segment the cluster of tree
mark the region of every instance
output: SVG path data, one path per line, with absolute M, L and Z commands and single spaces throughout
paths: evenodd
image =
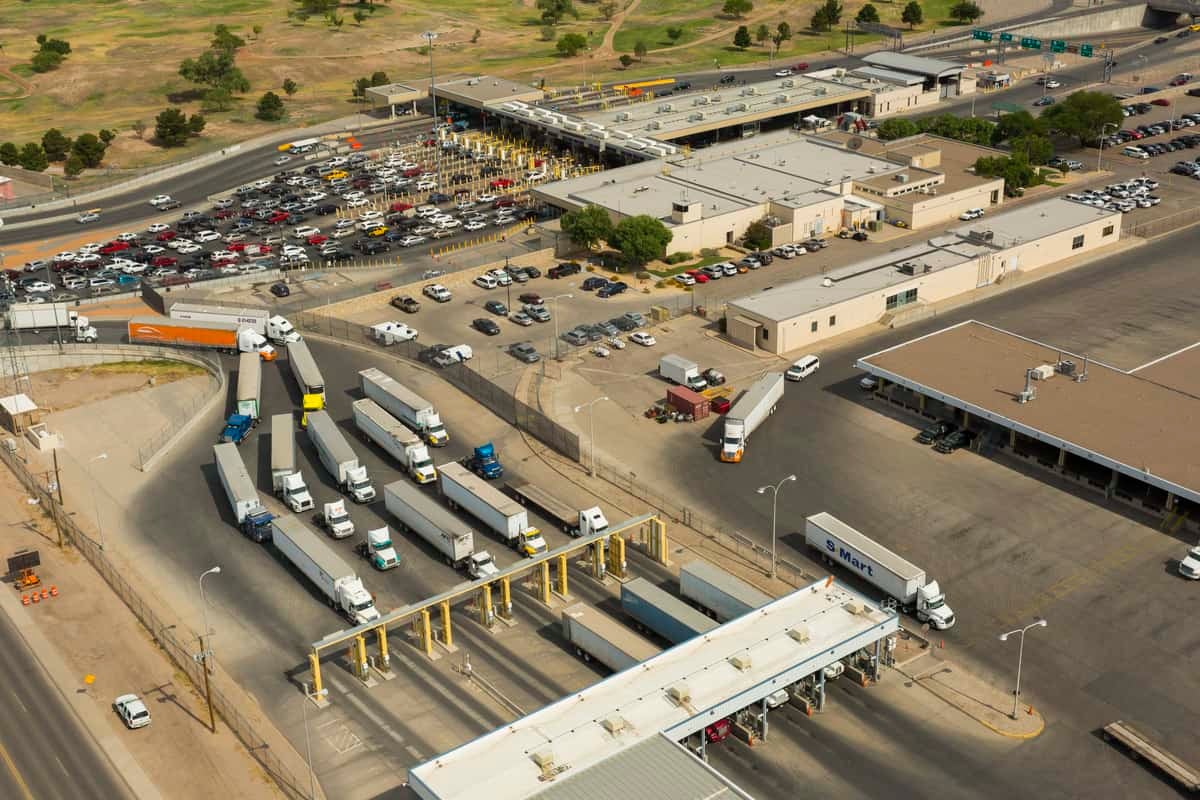
M 1005 184 L 1005 195 L 1011 197 L 1023 195 L 1024 188 L 1043 184 L 1045 179 L 1039 170 L 1022 154 L 1015 154 L 1011 156 L 981 157 L 975 162 L 974 169 L 977 175 L 988 177 L 1003 177 Z
M 86 133 L 73 140 L 56 128 L 45 131 L 40 143 L 28 143 L 19 149 L 13 142 L 7 142 L 0 146 L 0 163 L 10 166 L 19 166 L 37 172 L 44 171 L 51 163 L 64 162 L 64 173 L 69 177 L 75 177 L 88 168 L 95 168 L 101 166 L 107 147 L 116 137 L 116 133 L 104 128 L 96 134 Z
M 743 237 L 743 244 L 747 247 L 757 251 L 767 250 L 771 248 L 773 239 L 771 230 L 765 220 L 757 220 L 749 225 Z
M 1098 143 L 1106 127 L 1119 127 L 1124 117 L 1119 101 L 1112 95 L 1100 92 L 1078 91 L 1067 96 L 1063 101 L 1043 109 L 1041 116 L 1047 131 L 1075 138 L 1083 145 L 1088 146 Z
M 947 114 L 921 118 L 915 120 L 900 118 L 883 120 L 877 129 L 878 137 L 884 140 L 891 140 L 903 138 L 921 133 L 929 133 L 951 139 L 982 145 L 991 145 L 995 123 L 979 118 L 962 118 Z
M 583 34 L 577 33 L 566 33 L 559 37 L 556 43 L 556 49 L 559 54 L 568 57 L 574 57 L 587 48 L 587 39 Z
M 326 23 L 332 27 L 340 29 L 344 23 L 344 18 L 338 14 L 342 4 L 340 0 L 294 0 L 297 7 L 288 11 L 288 17 L 303 22 L 312 17 L 320 17 L 325 19 Z M 374 0 L 358 0 L 352 15 L 356 24 L 360 26 L 376 9 Z
M 750 13 L 753 9 L 753 4 L 751 0 L 725 0 L 722 9 L 724 15 L 739 19 Z
M 923 8 L 917 0 L 910 0 L 904 8 L 902 12 L 901 19 L 904 23 L 909 24 L 910 30 L 916 25 L 921 24 L 924 20 Z
M 810 26 L 813 31 L 822 32 L 830 30 L 840 22 L 844 10 L 843 5 L 839 0 L 824 0 L 823 4 L 816 9 L 810 20 Z
M 962 24 L 966 24 L 973 23 L 985 14 L 981 7 L 971 0 L 959 0 L 949 9 L 949 16 L 953 19 Z
M 553 26 L 559 24 L 565 15 L 578 19 L 580 15 L 578 10 L 574 6 L 572 0 L 536 0 L 536 7 L 541 13 L 541 19 L 544 25 Z
M 649 261 L 662 257 L 672 237 L 670 232 L 661 221 L 648 215 L 626 217 L 614 226 L 607 212 L 598 206 L 590 205 L 582 209 L 564 214 L 560 222 L 562 229 L 575 245 L 590 249 L 604 241 L 621 253 L 626 264 L 632 268 L 640 267 Z
M 360 102 L 365 102 L 365 89 L 380 86 L 387 85 L 390 81 L 386 73 L 382 71 L 376 71 L 369 77 L 360 77 L 353 83 L 352 90 L 352 96 Z
M 760 44 L 764 44 L 768 41 L 772 41 L 777 48 L 784 42 L 792 38 L 792 32 L 789 24 L 785 21 L 779 23 L 773 32 L 766 24 L 759 24 L 753 33 L 753 40 Z M 734 37 L 734 45 L 740 49 L 745 49 L 752 44 L 751 34 L 747 26 L 739 26 Z
M 71 46 L 67 41 L 54 38 L 49 38 L 44 34 L 40 34 L 35 38 L 38 46 L 31 60 L 31 67 L 35 72 L 44 73 L 58 68 L 66 57 L 71 51 Z
M 176 107 L 169 107 L 158 114 L 155 120 L 155 136 L 159 144 L 165 147 L 175 147 L 185 145 L 191 137 L 199 135 L 206 126 L 206 120 L 199 114 L 193 114 L 189 117 L 180 109 Z
M 184 79 L 203 87 L 203 110 L 208 111 L 227 111 L 232 107 L 234 95 L 246 93 L 251 86 L 235 62 L 237 50 L 245 45 L 245 41 L 231 32 L 227 26 L 219 23 L 214 30 L 214 35 L 209 48 L 197 58 L 188 58 L 181 63 L 178 73 Z
M 284 106 L 283 101 L 278 95 L 271 91 L 268 91 L 262 95 L 257 104 L 255 116 L 260 120 L 269 121 L 278 121 L 282 119 L 286 116 L 286 110 Z

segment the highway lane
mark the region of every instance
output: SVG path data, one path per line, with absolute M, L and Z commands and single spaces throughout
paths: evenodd
M 0 717 L 0 796 L 10 800 L 87 800 L 116 800 L 134 797 L 45 672 L 10 620 L 0 613 L 0 674 L 5 678 L 0 684 L 0 706 L 6 710 Z M 152 727 L 128 735 L 154 735 Z

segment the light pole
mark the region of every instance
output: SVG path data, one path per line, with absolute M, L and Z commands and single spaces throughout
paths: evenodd
M 777 500 L 779 491 L 784 483 L 797 480 L 796 475 L 792 474 L 780 480 L 777 484 L 762 486 L 757 489 L 757 493 L 764 494 L 770 489 L 773 498 L 772 511 L 771 552 L 771 560 L 770 577 L 774 580 L 777 576 L 776 524 L 777 520 Z
M 553 304 L 554 338 L 554 348 L 556 361 L 560 356 L 560 346 L 558 322 L 557 300 L 563 298 L 572 299 L 573 295 L 569 293 L 554 296 L 549 299 Z
M 595 477 L 595 447 L 594 424 L 594 413 L 592 410 L 592 406 L 599 402 L 608 400 L 608 396 L 601 396 L 586 403 L 578 405 L 574 407 L 574 413 L 578 413 L 584 409 L 588 409 L 590 449 L 591 449 L 589 474 Z
M 1014 634 L 1020 634 L 1020 638 L 1016 682 L 1016 687 L 1014 693 L 1014 701 L 1013 710 L 1011 715 L 1012 719 L 1017 720 L 1020 691 L 1020 682 L 1023 654 L 1024 634 L 1030 629 L 1036 627 L 1046 627 L 1048 622 L 1044 619 L 1039 619 L 1034 622 L 1022 628 L 1007 632 L 999 635 L 999 641 L 1007 641 L 1010 636 Z
M 1101 169 L 1102 152 L 1105 139 L 1105 133 L 1110 126 L 1114 129 L 1119 129 L 1119 125 L 1116 123 L 1104 123 L 1101 134 L 1098 147 L 1097 168 L 1098 173 Z
M 438 36 L 437 32 L 425 31 L 420 36 L 427 41 L 427 47 L 429 56 L 430 72 L 430 94 L 433 104 L 433 109 L 432 116 L 436 125 L 438 118 L 437 102 L 436 93 L 433 54 L 433 42 Z
M 215 716 L 211 696 L 209 672 L 209 665 L 211 650 L 211 645 L 207 615 L 207 604 L 204 592 L 203 583 L 204 578 L 212 574 L 218 574 L 222 571 L 220 566 L 214 566 L 201 574 L 198 581 L 201 598 L 204 630 L 200 638 L 201 650 L 200 657 L 204 675 L 205 691 L 210 717 L 210 729 L 212 733 L 216 734 L 215 723 Z M 206 647 L 206 639 L 209 640 Z
M 97 526 L 99 548 L 104 551 L 104 544 L 101 518 L 96 489 L 96 481 L 95 476 L 91 469 L 91 464 L 99 460 L 106 460 L 108 456 L 105 452 L 92 457 L 88 463 L 88 471 L 90 479 L 90 484 Z
M 323 688 L 319 691 L 310 693 L 306 684 L 304 687 L 305 697 L 302 714 L 304 723 L 306 750 L 306 762 L 308 767 L 310 783 L 310 789 L 309 796 L 310 800 L 315 799 L 315 779 L 311 755 L 311 747 L 309 731 L 307 723 L 307 707 L 308 701 L 327 696 L 329 691 L 328 688 Z

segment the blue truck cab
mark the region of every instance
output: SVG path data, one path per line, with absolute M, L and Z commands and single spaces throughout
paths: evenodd
M 220 442 L 225 443 L 230 442 L 240 445 L 249 433 L 253 424 L 253 420 L 249 415 L 233 414 L 227 418 L 225 426 L 220 437 Z
M 504 470 L 492 443 L 488 443 L 474 448 L 472 456 L 467 457 L 464 461 L 464 466 L 484 479 L 491 480 L 502 477 Z

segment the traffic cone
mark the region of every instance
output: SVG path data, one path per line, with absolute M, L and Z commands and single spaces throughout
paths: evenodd
M 26 606 L 30 605 L 30 599 L 28 594 L 24 594 L 22 597 L 22 604 Z
M 40 597 L 38 593 L 34 592 L 31 597 L 31 601 L 36 604 L 40 601 Z
M 49 590 L 51 597 L 57 597 L 59 593 L 56 585 L 52 585 Z
M 47 589 L 42 589 L 41 592 L 41 599 L 46 601 L 49 597 L 49 593 Z

